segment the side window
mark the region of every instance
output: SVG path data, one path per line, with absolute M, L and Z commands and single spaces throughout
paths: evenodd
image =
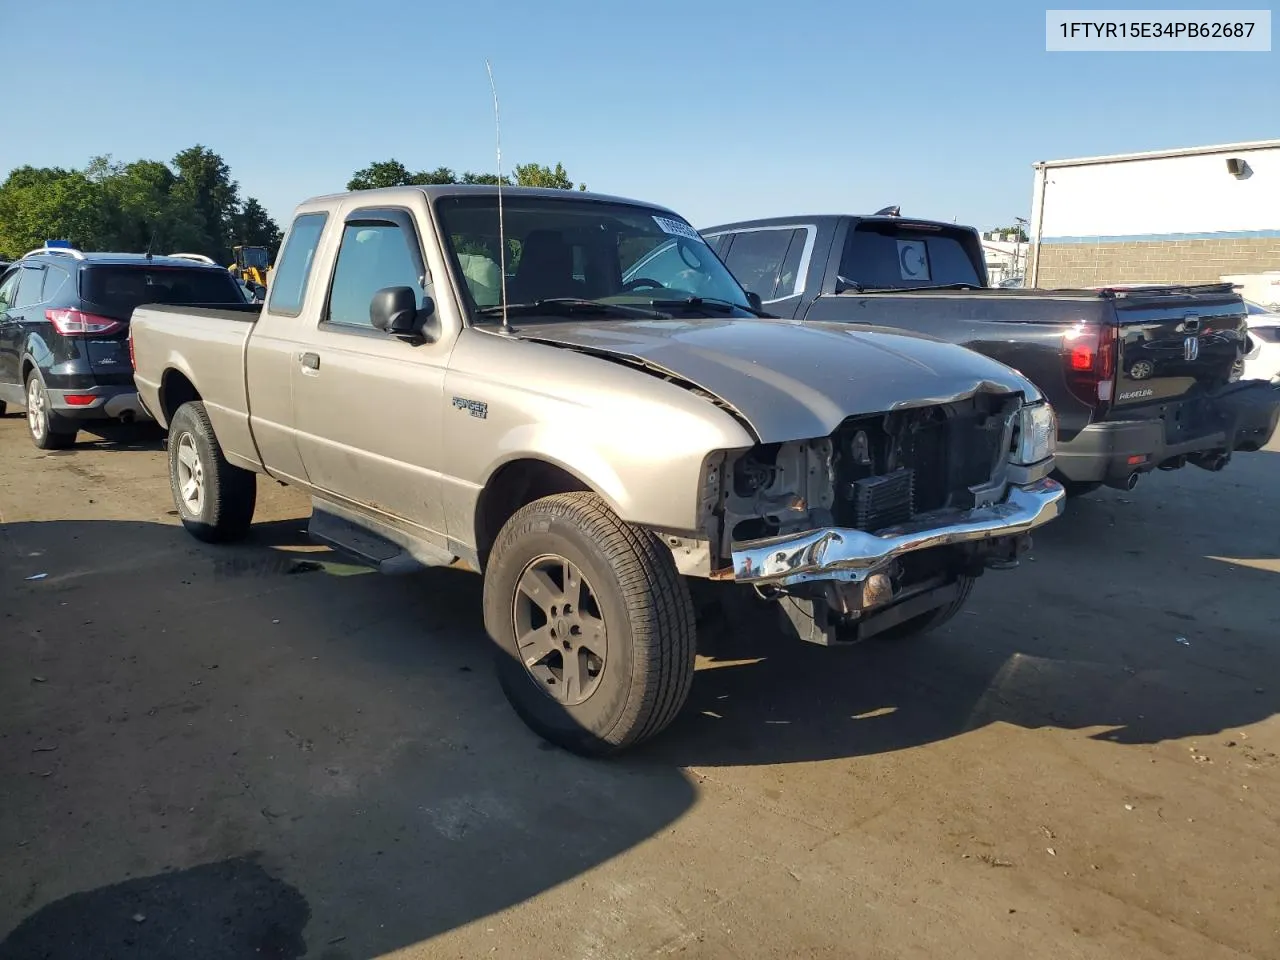
M 298 316 L 301 310 L 318 245 L 327 217 L 325 213 L 302 214 L 295 219 L 276 265 L 272 274 L 267 307 L 268 312 L 288 316 Z
M 766 229 L 754 231 L 746 231 L 736 234 L 726 260 L 726 265 L 745 289 L 758 294 L 764 302 L 774 299 L 783 262 L 791 245 L 793 229 Z
M 55 300 L 62 293 L 64 286 L 70 278 L 68 273 L 63 268 L 50 264 L 44 271 L 44 280 L 38 302 L 45 303 Z
M 808 229 L 797 229 L 792 232 L 790 244 L 779 271 L 777 284 L 773 298 L 780 299 L 795 295 L 804 278 L 800 276 L 801 261 L 809 233 Z
M 22 269 L 18 268 L 11 271 L 7 277 L 0 284 L 0 312 L 11 309 L 15 299 L 18 281 Z
M 12 307 L 16 309 L 23 309 L 41 301 L 41 289 L 43 285 L 45 270 L 29 267 L 25 267 L 19 271 L 20 278 Z
M 371 328 L 370 303 L 376 291 L 387 287 L 408 286 L 421 293 L 420 272 L 409 246 L 412 241 L 398 225 L 381 222 L 345 224 L 332 282 L 327 319 L 330 323 Z

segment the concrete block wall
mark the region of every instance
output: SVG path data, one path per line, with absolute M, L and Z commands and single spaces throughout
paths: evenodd
M 1182 283 L 1217 282 L 1223 275 L 1254 273 L 1280 269 L 1280 236 L 1218 239 L 1157 240 L 1149 241 L 1044 243 L 1031 248 L 1032 267 L 1027 276 L 1033 276 L 1035 259 L 1039 258 L 1039 271 L 1036 283 L 1040 288 L 1096 286 L 1112 283 L 1159 282 Z

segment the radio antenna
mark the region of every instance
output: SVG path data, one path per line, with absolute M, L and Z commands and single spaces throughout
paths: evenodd
M 501 317 L 501 332 L 509 335 L 511 331 L 508 320 L 506 279 L 507 275 L 506 264 L 506 252 L 502 190 L 503 185 L 499 101 L 490 61 L 486 58 L 485 63 L 492 92 L 494 109 L 497 164 L 497 184 L 498 218 L 500 247 Z

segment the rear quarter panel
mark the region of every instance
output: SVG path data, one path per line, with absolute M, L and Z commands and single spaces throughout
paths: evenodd
M 177 373 L 189 380 L 202 399 L 222 449 L 230 461 L 253 469 L 261 466 L 249 426 L 244 366 L 244 346 L 253 327 L 251 314 L 244 314 L 242 319 L 232 319 L 218 310 L 145 308 L 136 309 L 131 320 L 134 345 L 135 381 L 140 397 L 162 426 L 168 428 L 171 411 L 166 411 L 161 397 L 166 375 Z

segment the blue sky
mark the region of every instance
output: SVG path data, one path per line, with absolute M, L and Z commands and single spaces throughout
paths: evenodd
M 990 227 L 1029 213 L 1034 160 L 1280 137 L 1280 54 L 1049 54 L 1044 51 L 1044 3 L 973 3 L 663 0 L 623 5 L 602 0 L 454 3 L 271 0 L 247 6 L 122 0 L 57 5 L 63 24 L 53 31 L 53 5 L 0 0 L 1 29 L 14 68 L 0 150 L 0 175 L 18 164 L 83 166 L 93 154 L 164 159 L 199 141 L 223 155 L 246 194 L 255 195 L 281 220 L 306 196 L 342 189 L 353 169 L 395 156 L 410 167 L 494 168 L 492 105 L 483 59 L 492 59 L 502 102 L 504 162 L 559 162 L 592 189 L 664 203 L 702 227 L 733 218 L 794 213 L 859 212 L 898 202 L 905 212 Z M 44 81 L 55 87 L 75 116 L 53 116 L 38 91 Z

